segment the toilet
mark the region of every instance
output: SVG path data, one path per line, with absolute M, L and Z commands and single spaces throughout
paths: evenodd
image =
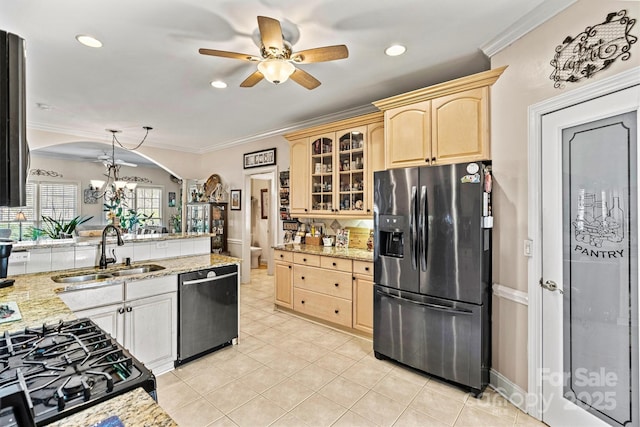
M 259 268 L 260 258 L 260 257 L 262 253 L 262 248 L 260 247 L 250 246 L 251 252 L 251 268 L 254 269 Z

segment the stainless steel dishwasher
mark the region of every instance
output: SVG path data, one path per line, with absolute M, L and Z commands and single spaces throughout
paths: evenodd
M 238 288 L 239 282 L 237 265 L 215 267 L 178 275 L 179 282 L 178 301 L 179 308 L 178 353 L 177 365 L 187 362 L 205 354 L 235 342 L 238 336 Z

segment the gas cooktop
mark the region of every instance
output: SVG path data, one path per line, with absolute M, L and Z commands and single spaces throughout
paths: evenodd
M 7 332 L 0 337 L 0 403 L 4 409 L 0 409 L 0 426 L 23 425 L 44 425 L 141 386 L 155 399 L 155 379 L 152 373 L 148 370 L 110 336 L 89 319 L 81 319 L 12 332 Z M 6 403 L 15 402 L 12 408 L 4 408 Z M 22 413 L 23 422 L 17 421 Z M 24 421 L 25 413 L 30 420 Z

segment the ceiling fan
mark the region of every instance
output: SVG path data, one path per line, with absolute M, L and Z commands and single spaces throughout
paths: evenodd
M 105 153 L 97 156 L 97 160 L 94 160 L 94 162 L 102 162 L 105 166 L 106 167 L 113 165 L 125 166 L 130 167 L 137 167 L 138 165 L 136 164 L 127 162 L 120 159 L 115 159 L 114 161 L 113 157 L 105 152 Z
M 198 50 L 200 54 L 237 59 L 252 62 L 257 62 L 257 70 L 244 80 L 239 86 L 244 87 L 252 87 L 264 78 L 275 84 L 280 84 L 290 78 L 297 83 L 310 90 L 319 86 L 322 83 L 310 74 L 294 65 L 329 61 L 348 58 L 348 48 L 344 45 L 335 45 L 304 50 L 294 53 L 289 42 L 284 39 L 280 22 L 272 18 L 260 16 L 257 17 L 261 43 L 261 57 L 247 54 L 202 48 Z

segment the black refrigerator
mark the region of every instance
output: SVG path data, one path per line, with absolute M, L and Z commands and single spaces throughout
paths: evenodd
M 398 169 L 375 172 L 374 177 L 374 350 L 376 358 L 388 358 L 438 377 L 459 384 L 478 396 L 488 384 L 490 363 L 491 245 L 492 218 L 491 205 L 491 166 L 482 162 Z

